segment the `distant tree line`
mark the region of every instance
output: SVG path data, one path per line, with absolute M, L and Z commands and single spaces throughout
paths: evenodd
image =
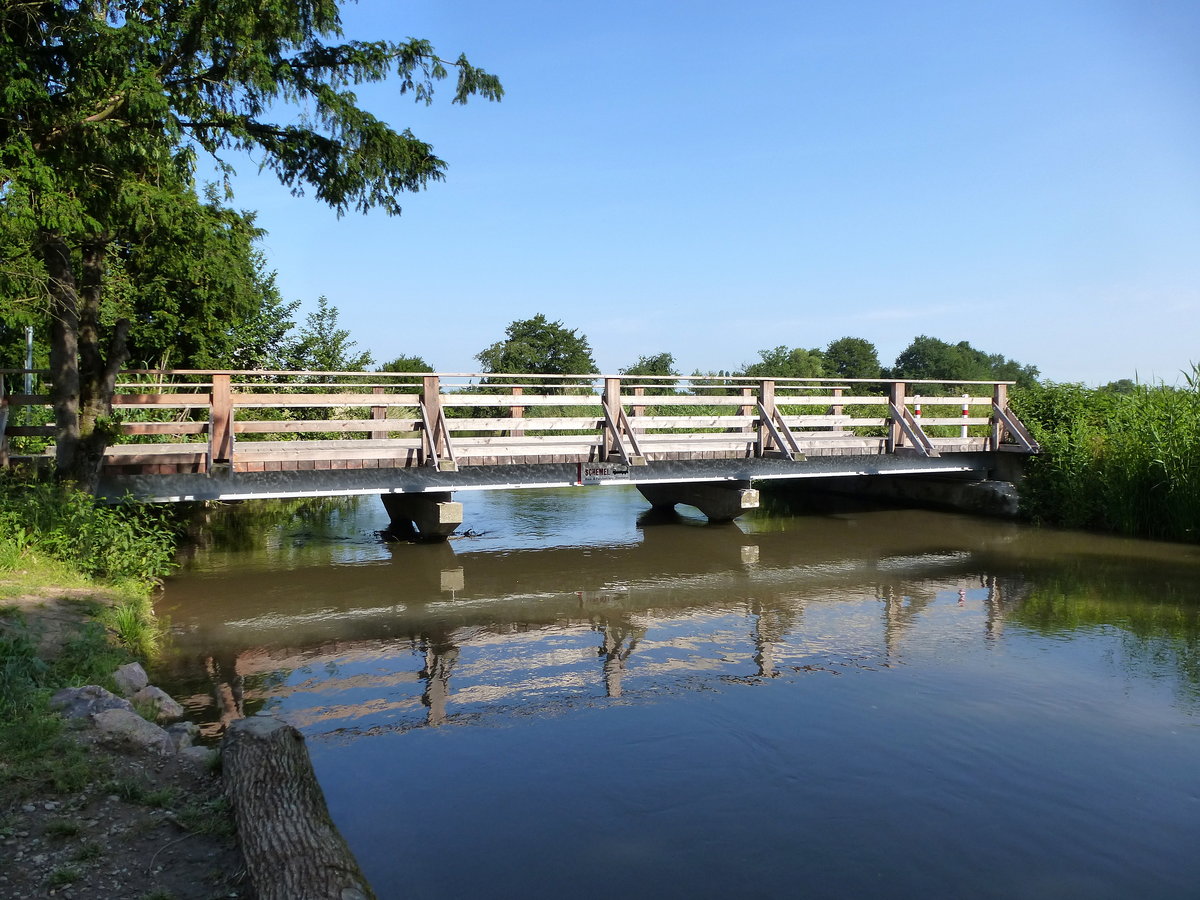
M 863 338 L 846 336 L 830 342 L 824 349 L 781 346 L 760 350 L 758 360 L 735 369 L 692 373 L 716 381 L 727 378 L 744 377 L 880 379 L 893 378 L 962 381 L 1014 381 L 1021 386 L 1036 384 L 1040 370 L 999 354 L 978 350 L 965 341 L 953 344 L 925 335 L 919 335 L 899 355 L 891 368 L 882 366 L 875 345 Z M 511 373 L 557 375 L 596 373 L 597 367 L 587 338 L 577 330 L 566 328 L 561 321 L 549 321 L 543 313 L 532 318 L 514 321 L 506 329 L 506 338 L 491 345 L 476 355 L 484 373 L 495 374 Z M 619 372 L 631 376 L 679 376 L 672 353 L 662 352 L 642 357 Z

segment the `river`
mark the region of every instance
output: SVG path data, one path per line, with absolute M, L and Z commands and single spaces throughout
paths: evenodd
M 670 897 L 1174 898 L 1200 896 L 1200 548 L 1054 531 L 954 514 L 776 500 L 733 524 L 709 525 L 697 516 L 655 517 L 633 489 L 591 487 L 561 490 L 460 493 L 470 534 L 439 545 L 386 544 L 377 537 L 387 518 L 374 497 L 306 515 L 217 522 L 218 541 L 194 554 L 160 599 L 173 638 L 159 677 L 211 736 L 231 717 L 271 712 L 303 730 L 332 813 L 380 897 L 617 898 Z M 229 535 L 240 527 L 260 537 L 248 542 Z

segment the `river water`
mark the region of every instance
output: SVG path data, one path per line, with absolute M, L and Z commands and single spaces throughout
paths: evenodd
M 221 523 L 226 539 L 196 553 L 159 602 L 174 639 L 160 676 L 211 735 L 232 717 L 271 712 L 303 730 L 334 818 L 381 897 L 621 898 L 666 897 L 1178 898 L 1200 896 L 1200 548 L 1052 531 L 953 514 L 776 501 L 732 524 L 708 525 L 699 517 L 654 518 L 632 488 L 461 493 L 469 535 L 439 545 L 381 544 L 386 515 L 374 498 L 300 517 L 263 513 L 256 522 Z M 228 536 L 238 524 L 265 537 L 250 544 Z

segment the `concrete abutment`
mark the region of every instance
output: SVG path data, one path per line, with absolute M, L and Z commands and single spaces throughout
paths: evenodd
M 423 541 L 443 541 L 461 526 L 463 519 L 462 503 L 453 501 L 451 492 L 424 492 L 419 493 L 398 493 L 382 494 L 381 499 L 390 519 L 389 531 L 398 536 L 407 536 Z

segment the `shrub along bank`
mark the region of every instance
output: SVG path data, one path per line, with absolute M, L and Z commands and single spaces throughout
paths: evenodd
M 1021 491 L 1023 509 L 1035 522 L 1179 541 L 1200 541 L 1200 367 L 1195 367 L 1182 387 L 1139 385 L 1124 393 L 1103 389 L 1090 389 L 1077 384 L 1041 384 L 1015 391 L 1011 401 L 1042 447 L 1044 452 L 1031 459 Z
M 0 795 L 19 796 L 41 790 L 74 790 L 93 776 L 82 750 L 62 734 L 62 721 L 49 710 L 49 696 L 60 687 L 96 683 L 110 687 L 113 669 L 134 657 L 145 660 L 155 652 L 160 632 L 154 620 L 150 598 L 152 586 L 173 567 L 176 533 L 162 514 L 146 508 L 100 506 L 90 496 L 51 482 L 25 480 L 5 472 L 0 483 Z M 54 626 L 59 634 L 47 634 L 49 624 L 30 622 L 31 614 L 49 605 L 55 606 Z

